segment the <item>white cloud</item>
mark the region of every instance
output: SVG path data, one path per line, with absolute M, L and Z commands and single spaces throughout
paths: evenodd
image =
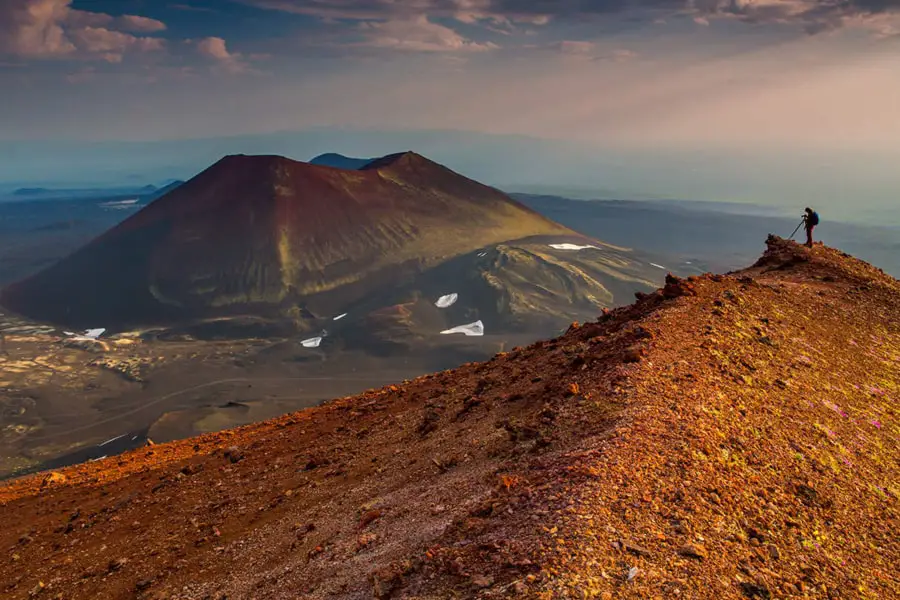
M 127 52 L 154 52 L 164 48 L 166 42 L 159 38 L 135 36 L 120 30 L 144 32 L 159 31 L 166 27 L 162 22 L 140 16 L 128 16 L 116 18 L 106 14 L 71 9 L 72 0 L 0 0 L 0 53 L 25 58 L 43 59 L 66 58 L 96 59 L 119 62 Z
M 240 73 L 248 70 L 248 66 L 242 54 L 229 51 L 225 39 L 218 37 L 208 37 L 196 41 L 196 47 L 198 52 L 203 56 L 213 61 L 219 66 L 231 73 Z
M 809 34 L 844 28 L 853 28 L 867 30 L 878 35 L 896 31 L 900 28 L 900 4 L 895 0 L 849 0 L 838 2 L 831 0 L 688 0 L 687 7 L 695 16 L 694 21 L 701 25 L 708 25 L 711 18 L 730 18 L 749 23 L 790 24 L 802 26 Z
M 152 33 L 166 30 L 166 24 L 158 20 L 146 17 L 134 15 L 124 15 L 116 20 L 120 28 L 127 31 L 146 33 Z
M 75 52 L 76 48 L 69 40 L 61 24 L 67 17 L 69 0 L 35 0 L 24 2 L 18 2 L 14 0 L 3 0 L 0 4 L 0 52 L 25 57 L 42 57 L 63 56 Z
M 89 27 L 71 31 L 70 36 L 77 47 L 92 55 L 98 55 L 109 62 L 120 62 L 125 53 L 132 51 L 143 52 L 161 51 L 165 46 L 165 41 L 159 38 L 138 37 L 125 33 L 104 28 Z
M 524 23 L 542 25 L 550 21 L 555 10 L 537 10 L 529 6 L 527 2 L 507 2 L 495 0 L 238 0 L 260 8 L 306 15 L 327 19 L 360 20 L 379 20 L 406 19 L 419 16 L 450 18 L 469 24 L 484 22 L 499 24 Z M 515 8 L 508 8 L 503 4 L 516 4 Z
M 616 0 L 547 0 L 543 1 L 513 0 L 238 0 L 258 7 L 335 20 L 405 20 L 419 16 L 431 18 L 451 18 L 470 25 L 509 26 L 513 23 L 545 25 L 552 21 L 574 21 L 631 11 L 638 17 L 655 22 L 668 15 L 685 14 L 696 18 L 701 25 L 714 18 L 729 18 L 751 23 L 794 24 L 811 33 L 846 27 L 867 29 L 880 35 L 897 29 L 900 24 L 900 0 L 675 0 L 635 0 L 631 2 Z
M 497 49 L 497 45 L 489 42 L 481 43 L 465 38 L 453 29 L 431 21 L 423 15 L 405 19 L 399 19 L 382 22 L 365 22 L 359 26 L 366 40 L 363 44 L 372 47 L 425 52 L 476 52 Z
M 231 54 L 227 49 L 226 43 L 224 39 L 217 37 L 209 37 L 197 41 L 197 49 L 204 56 L 218 60 L 228 60 L 232 58 Z

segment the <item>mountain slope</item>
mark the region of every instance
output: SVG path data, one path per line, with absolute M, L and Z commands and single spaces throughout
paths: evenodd
M 0 589 L 13 598 L 62 593 L 65 598 L 199 598 L 438 598 L 459 597 L 576 598 L 770 598 L 775 597 L 886 598 L 899 596 L 897 531 L 900 470 L 897 401 L 900 385 L 900 283 L 868 265 L 823 246 L 811 250 L 771 237 L 768 251 L 755 266 L 733 275 L 669 280 L 665 288 L 554 339 L 472 364 L 233 431 L 152 447 L 56 473 L 13 481 L 0 488 L 0 545 L 11 549 L 12 560 L 0 563 Z
M 32 317 L 75 325 L 100 322 L 113 326 L 248 312 L 265 315 L 303 317 L 317 310 L 331 312 L 366 297 L 370 292 L 458 256 L 495 243 L 543 235 L 575 235 L 571 231 L 548 220 L 497 191 L 459 175 L 412 152 L 382 158 L 359 170 L 343 170 L 301 163 L 274 156 L 229 156 L 154 202 L 63 261 L 29 279 L 2 290 L 2 305 Z

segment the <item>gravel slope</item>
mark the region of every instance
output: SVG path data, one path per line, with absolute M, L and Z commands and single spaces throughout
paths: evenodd
M 900 283 L 868 265 L 821 245 L 811 250 L 772 237 L 767 252 L 755 266 L 736 274 L 669 281 L 664 289 L 550 340 L 469 365 L 240 429 L 148 448 L 110 459 L 6 483 L 0 490 L 0 595 L 11 598 L 601 598 L 888 598 L 900 596 L 898 397 L 900 393 Z

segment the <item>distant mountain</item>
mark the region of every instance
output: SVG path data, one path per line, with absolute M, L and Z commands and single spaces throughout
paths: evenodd
M 11 195 L 15 196 L 24 197 L 36 196 L 46 194 L 53 191 L 46 188 L 20 188 L 13 191 Z
M 310 161 L 310 164 L 351 170 L 360 169 L 372 162 L 375 159 L 357 158 L 349 157 L 335 153 L 328 153 L 317 156 Z
M 178 180 L 169 180 L 163 187 L 157 188 L 154 187 L 145 194 L 141 198 L 143 202 L 151 202 L 169 193 L 177 188 L 185 182 Z
M 113 198 L 126 195 L 139 196 L 149 196 L 158 192 L 160 188 L 153 185 L 143 186 L 101 187 L 72 188 L 64 187 L 55 188 L 47 187 L 30 187 L 17 189 L 8 194 L 7 199 L 18 202 L 25 201 L 72 200 L 88 199 L 86 200 Z
M 153 202 L 66 259 L 28 279 L 1 290 L 0 304 L 27 316 L 74 326 L 130 327 L 252 315 L 302 330 L 318 330 L 334 316 L 350 312 L 366 326 L 353 332 L 359 338 L 388 330 L 394 336 L 437 330 L 488 317 L 490 330 L 558 326 L 563 322 L 596 314 L 600 308 L 629 300 L 634 291 L 653 289 L 663 273 L 634 259 L 628 251 L 589 240 L 527 208 L 497 190 L 460 175 L 417 154 L 409 152 L 379 158 L 358 170 L 345 170 L 293 161 L 279 156 L 229 156 Z M 434 306 L 436 297 L 458 292 L 461 302 L 446 311 Z

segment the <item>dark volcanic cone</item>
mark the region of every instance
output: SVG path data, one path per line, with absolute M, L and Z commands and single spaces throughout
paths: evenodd
M 0 304 L 27 316 L 77 327 L 100 323 L 110 328 L 228 315 L 244 314 L 301 319 L 312 312 L 327 312 L 360 300 L 373 291 L 456 257 L 491 244 L 543 235 L 572 236 L 573 232 L 520 205 L 501 192 L 471 180 L 412 152 L 380 158 L 359 170 L 345 170 L 303 163 L 276 156 L 229 156 L 151 204 L 66 259 L 28 279 L 2 290 Z

